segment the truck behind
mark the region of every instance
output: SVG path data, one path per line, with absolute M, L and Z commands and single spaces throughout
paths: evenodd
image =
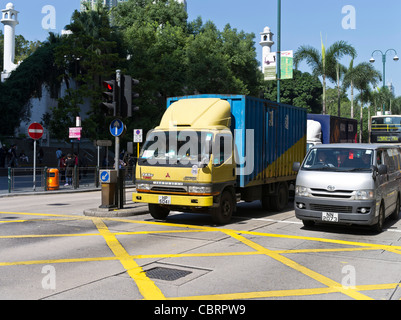
M 314 145 L 336 143 L 355 143 L 357 140 L 357 120 L 353 119 L 329 115 L 313 114 L 307 114 L 307 150 Z
M 236 203 L 241 200 L 249 202 L 260 200 L 264 209 L 280 211 L 288 204 L 289 192 L 289 184 L 295 183 L 296 173 L 292 168 L 294 162 L 302 162 L 306 152 L 306 113 L 305 109 L 241 95 L 200 95 L 170 98 L 167 101 L 167 108 L 159 126 L 149 133 L 140 154 L 136 168 L 136 191 L 133 195 L 133 202 L 148 203 L 151 215 L 156 219 L 165 219 L 171 210 L 191 212 L 210 212 L 215 223 L 226 224 L 231 220 L 232 213 L 236 210 Z

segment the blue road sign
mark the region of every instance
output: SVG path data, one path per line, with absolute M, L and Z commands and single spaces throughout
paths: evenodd
M 119 136 L 123 133 L 124 129 L 124 125 L 122 121 L 118 119 L 116 119 L 112 121 L 110 125 L 110 132 L 114 137 L 118 137 Z
M 110 178 L 109 173 L 107 171 L 103 171 L 100 176 L 102 182 L 108 182 Z

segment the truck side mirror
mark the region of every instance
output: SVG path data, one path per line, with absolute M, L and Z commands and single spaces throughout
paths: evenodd
M 388 170 L 388 169 L 387 165 L 381 164 L 378 167 L 378 173 L 379 175 L 386 174 L 387 174 Z
M 298 172 L 300 170 L 300 166 L 301 166 L 300 162 L 294 162 L 293 165 L 292 170 L 296 172 Z

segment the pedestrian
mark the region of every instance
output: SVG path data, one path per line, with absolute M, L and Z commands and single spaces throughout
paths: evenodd
M 62 157 L 62 152 L 61 148 L 58 148 L 56 152 L 57 164 L 58 167 L 61 168 L 60 162 Z
M 65 176 L 66 168 L 66 157 L 63 153 L 60 159 L 59 166 L 60 164 L 60 172 L 61 182 L 64 183 L 65 183 L 66 179 L 66 174 Z
M 18 161 L 16 152 L 17 148 L 18 147 L 14 144 L 10 149 L 8 152 L 9 154 L 10 160 L 8 164 L 8 167 L 18 167 Z
M 75 159 L 72 158 L 71 154 L 68 154 L 67 157 L 65 164 L 66 164 L 66 182 L 65 186 L 72 185 L 73 168 L 74 168 L 75 163 Z
M 3 145 L 0 149 L 0 168 L 4 168 L 5 166 L 6 160 L 7 150 L 5 145 Z
M 40 148 L 38 155 L 38 160 L 39 164 L 42 164 L 44 155 L 44 152 L 42 148 Z

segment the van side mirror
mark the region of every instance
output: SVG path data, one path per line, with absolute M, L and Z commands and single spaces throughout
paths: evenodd
M 292 170 L 296 172 L 298 172 L 300 170 L 300 166 L 301 166 L 300 162 L 294 162 L 293 165 Z
M 387 174 L 388 170 L 387 165 L 382 164 L 378 166 L 378 173 L 379 175 L 386 174 Z

